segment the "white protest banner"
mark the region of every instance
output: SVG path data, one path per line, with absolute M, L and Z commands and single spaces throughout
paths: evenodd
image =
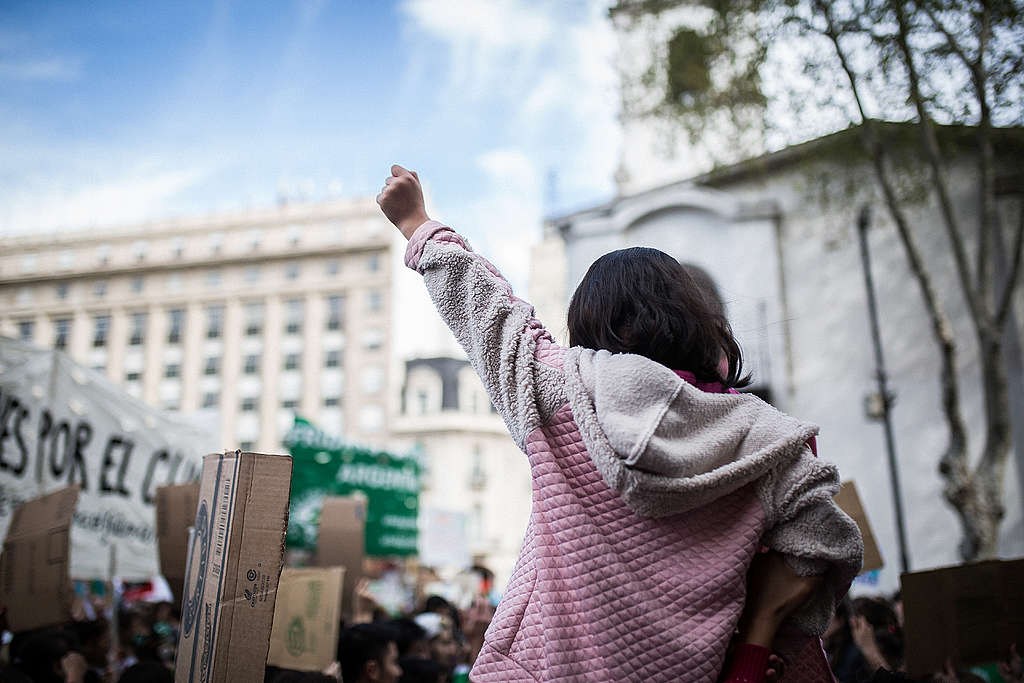
M 81 489 L 71 528 L 70 577 L 84 579 L 108 577 L 111 546 L 116 546 L 116 575 L 126 579 L 145 579 L 158 574 L 154 517 L 156 487 L 199 479 L 204 454 L 218 449 L 217 431 L 192 419 L 159 411 L 125 393 L 102 374 L 79 365 L 61 352 L 41 349 L 9 339 L 0 339 L 0 538 L 5 534 L 15 507 L 27 500 L 77 483 Z

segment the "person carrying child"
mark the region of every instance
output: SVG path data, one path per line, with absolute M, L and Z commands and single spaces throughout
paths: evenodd
M 834 608 L 861 567 L 863 549 L 858 527 L 831 500 L 839 486 L 838 471 L 810 452 L 817 427 L 781 413 L 754 396 L 733 391 L 745 385 L 739 348 L 724 317 L 713 308 L 678 261 L 655 249 L 629 248 L 602 256 L 591 267 L 574 294 L 568 311 L 570 349 L 558 345 L 493 265 L 471 250 L 464 237 L 426 215 L 418 174 L 395 165 L 376 201 L 408 241 L 404 263 L 421 274 L 436 308 L 466 352 L 515 441 L 528 457 L 533 481 L 532 510 L 521 552 L 471 673 L 473 681 L 673 681 L 713 683 L 720 677 L 733 636 L 754 649 L 736 648 L 744 659 L 773 646 L 786 659 L 784 681 L 833 681 L 819 642 Z M 813 594 L 792 592 L 799 600 L 780 599 L 768 628 L 744 611 L 748 570 L 765 548 L 780 556 L 795 585 L 813 586 Z M 757 597 L 770 603 L 779 583 L 768 581 Z M 755 680 L 753 675 L 729 673 L 734 680 Z

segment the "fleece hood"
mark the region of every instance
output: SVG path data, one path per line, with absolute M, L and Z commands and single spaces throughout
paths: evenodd
M 596 351 L 577 347 L 567 350 L 563 366 L 569 403 L 585 445 L 604 480 L 636 513 L 653 518 L 676 514 L 710 503 L 754 481 L 780 465 L 799 457 L 819 428 L 780 412 L 754 395 L 705 393 L 660 364 L 643 356 Z

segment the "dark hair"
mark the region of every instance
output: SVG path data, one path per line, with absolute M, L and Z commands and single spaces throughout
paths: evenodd
M 411 657 L 401 659 L 399 663 L 403 673 L 398 683 L 436 683 L 438 679 L 445 671 L 443 666 L 434 660 Z
M 427 632 L 412 619 L 407 617 L 394 619 L 387 623 L 395 633 L 395 640 L 399 657 L 405 657 L 411 647 L 416 641 L 427 641 Z
M 743 376 L 741 352 L 726 318 L 711 279 L 704 273 L 700 284 L 688 270 L 668 254 L 652 248 L 634 247 L 607 253 L 593 263 L 574 293 L 568 309 L 569 345 L 621 353 L 642 355 L 675 370 L 689 370 L 702 382 L 721 382 L 728 387 L 744 387 L 750 384 L 750 375 Z M 720 376 L 719 364 L 723 353 L 729 364 L 725 377 Z
M 137 663 L 128 668 L 123 672 L 118 680 L 118 683 L 173 683 L 174 679 L 174 675 L 165 665 L 152 661 L 146 661 Z
M 383 662 L 389 643 L 396 642 L 396 635 L 393 629 L 380 624 L 358 624 L 344 630 L 339 637 L 338 648 L 338 655 L 343 681 L 356 681 L 362 676 L 366 663 L 370 661 Z

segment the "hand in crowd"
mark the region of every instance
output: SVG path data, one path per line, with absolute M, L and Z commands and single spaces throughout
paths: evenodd
M 889 668 L 889 665 L 882 654 L 875 636 L 873 627 L 863 615 L 853 615 L 849 621 L 851 633 L 854 642 L 863 655 L 872 671 L 882 668 Z
M 1010 648 L 1010 653 L 1008 658 L 998 664 L 998 670 L 1000 674 L 1007 683 L 1024 683 L 1024 664 L 1020 655 L 1017 650 L 1016 644 L 1012 644 Z
M 66 683 L 83 683 L 88 669 L 88 663 L 82 654 L 74 651 L 67 653 L 60 661 L 62 673 Z

